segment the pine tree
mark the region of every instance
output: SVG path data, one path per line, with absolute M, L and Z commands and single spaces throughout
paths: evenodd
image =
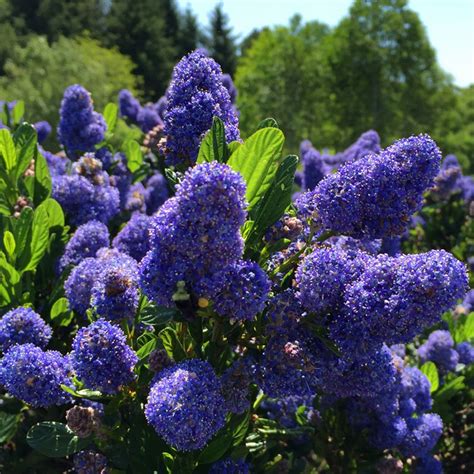
M 192 11 L 189 6 L 184 13 L 182 19 L 180 29 L 180 34 L 179 47 L 181 55 L 184 55 L 192 51 L 197 48 L 200 42 L 202 34 L 199 27 L 196 15 Z
M 99 38 L 103 34 L 105 23 L 105 9 L 103 0 L 10 0 L 12 11 L 12 15 L 16 21 L 20 20 L 25 31 L 19 30 L 25 34 L 33 32 L 38 34 L 45 35 L 51 41 L 57 40 L 60 36 L 73 37 L 81 34 L 86 31 L 95 37 Z
M 224 72 L 233 75 L 236 69 L 237 57 L 236 37 L 232 33 L 232 27 L 229 26 L 229 19 L 223 10 L 222 4 L 218 4 L 211 13 L 210 22 L 210 34 L 207 43 L 211 56 L 220 64 Z
M 117 46 L 121 52 L 131 57 L 137 66 L 136 72 L 144 78 L 145 99 L 155 100 L 163 94 L 169 82 L 172 69 L 178 57 L 178 48 L 172 37 L 167 34 L 166 16 L 163 5 L 159 5 L 153 0 L 114 0 L 107 18 L 107 44 L 112 47 Z

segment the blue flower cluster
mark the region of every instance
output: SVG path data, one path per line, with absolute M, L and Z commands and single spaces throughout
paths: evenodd
M 250 467 L 248 463 L 246 463 L 244 459 L 240 459 L 234 460 L 230 458 L 226 458 L 213 464 L 209 470 L 209 474 L 250 474 Z
M 335 174 L 331 174 L 322 180 L 306 200 L 312 201 L 324 228 L 358 238 L 377 238 L 401 235 L 405 230 L 413 213 L 421 208 L 423 192 L 431 187 L 438 172 L 441 159 L 440 151 L 433 140 L 425 134 L 400 140 L 378 154 L 367 155 L 363 159 L 345 165 Z
M 315 148 L 309 140 L 302 141 L 300 145 L 300 152 L 303 168 L 301 176 L 301 182 L 297 184 L 301 187 L 303 191 L 313 190 L 320 181 L 334 170 L 339 168 L 341 165 L 354 162 L 369 154 L 376 154 L 380 152 L 380 138 L 376 131 L 370 130 L 361 135 L 356 142 L 344 151 L 333 155 L 326 153 L 321 153 Z
M 109 320 L 120 320 L 125 319 L 131 321 L 133 320 L 138 306 L 139 297 L 138 286 L 138 267 L 135 261 L 131 258 L 123 258 L 111 259 L 105 263 L 102 269 L 98 274 L 91 291 L 91 304 L 96 310 L 99 316 Z
M 82 86 L 76 84 L 70 86 L 65 90 L 60 109 L 60 120 L 57 132 L 59 141 L 64 147 L 69 157 L 73 160 L 85 152 L 94 151 L 94 146 L 104 140 L 106 128 L 106 124 L 104 118 L 93 109 L 93 102 L 90 93 Z
M 252 381 L 251 377 L 254 371 L 253 360 L 246 358 L 242 358 L 236 360 L 223 374 L 221 377 L 222 391 L 226 404 L 227 411 L 231 413 L 240 414 L 248 410 L 250 406 L 249 393 L 249 388 Z
M 443 373 L 454 371 L 459 361 L 459 356 L 454 347 L 454 341 L 449 331 L 443 330 L 437 330 L 432 332 L 425 343 L 418 348 L 418 354 L 422 362 L 425 362 L 429 360 L 435 362 L 440 372 Z
M 157 172 L 150 177 L 146 182 L 145 193 L 145 199 L 147 214 L 150 215 L 154 214 L 160 207 L 168 198 L 169 194 L 165 177 L 160 173 Z
M 64 404 L 70 401 L 70 396 L 61 388 L 60 384 L 71 385 L 69 378 L 70 366 L 69 359 L 56 351 L 44 351 L 39 347 L 27 342 L 27 344 L 13 345 L 6 353 L 0 362 L 0 382 L 11 395 L 35 407 L 46 407 Z
M 102 248 L 97 252 L 97 256 L 85 258 L 80 264 L 73 268 L 64 285 L 66 297 L 69 301 L 70 307 L 79 313 L 83 315 L 92 304 L 91 299 L 98 305 L 99 314 L 107 318 L 114 319 L 131 317 L 131 314 L 135 312 L 137 301 L 137 263 L 133 258 L 115 249 Z M 120 306 L 127 303 L 122 312 Z
M 434 182 L 434 186 L 431 190 L 431 197 L 437 201 L 447 201 L 453 194 L 458 194 L 465 203 L 468 214 L 472 217 L 474 214 L 474 208 L 471 206 L 474 201 L 474 181 L 472 176 L 463 176 L 462 170 L 458 161 L 455 155 L 447 155 L 441 164 L 441 168 Z
M 165 369 L 157 375 L 152 385 L 145 408 L 145 414 L 148 421 L 165 441 L 180 451 L 190 451 L 203 448 L 219 429 L 224 426 L 226 412 L 224 399 L 221 393 L 221 384 L 209 363 L 198 359 L 190 359 Z
M 37 140 L 39 144 L 43 143 L 50 134 L 52 130 L 52 128 L 48 121 L 39 121 L 33 124 L 33 125 L 37 133 Z
M 243 246 L 240 228 L 245 219 L 245 186 L 241 177 L 224 164 L 213 162 L 199 165 L 189 170 L 177 187 L 176 196 L 166 201 L 153 218 L 151 229 L 151 249 L 140 263 L 140 285 L 147 296 L 161 305 L 172 306 L 177 283 L 181 281 L 185 282 L 187 290 L 193 292 L 197 298 L 218 294 L 221 289 L 229 286 L 233 282 L 212 279 L 214 275 L 241 261 Z M 239 268 L 243 269 L 239 286 L 241 292 L 252 292 L 254 299 L 252 309 L 240 311 L 235 317 L 248 318 L 252 312 L 261 307 L 266 288 L 263 274 L 256 270 L 254 265 L 241 263 Z M 230 278 L 236 273 L 231 269 L 228 274 Z
M 78 264 L 86 258 L 95 256 L 98 250 L 103 247 L 108 247 L 110 242 L 110 237 L 108 229 L 106 225 L 96 220 L 92 220 L 78 227 L 72 237 L 67 244 L 64 252 L 59 262 L 59 271 L 61 272 L 69 266 L 74 266 Z
M 214 274 L 206 284 L 210 290 L 209 293 L 205 293 L 206 297 L 212 300 L 214 304 L 214 310 L 221 316 L 240 321 L 249 320 L 253 319 L 257 313 L 263 310 L 270 290 L 270 282 L 265 272 L 256 263 L 248 261 L 238 261 L 227 266 L 221 271 Z
M 128 119 L 133 123 L 137 124 L 145 134 L 157 126 L 163 124 L 164 105 L 166 104 L 165 98 L 163 96 L 157 103 L 149 103 L 142 106 L 129 90 L 124 89 L 119 92 L 118 99 L 120 115 Z
M 127 211 L 132 213 L 135 212 L 146 213 L 145 188 L 142 183 L 137 183 L 130 186 L 127 193 L 127 196 L 124 208 Z
M 150 248 L 149 237 L 149 232 L 152 220 L 149 216 L 139 213 L 135 213 L 114 239 L 112 243 L 113 247 L 121 252 L 126 254 L 139 261 L 143 258 Z
M 356 250 L 346 250 L 336 247 L 319 248 L 304 258 L 298 268 L 295 279 L 299 289 L 298 298 L 308 311 L 322 313 L 340 308 L 344 301 L 344 292 L 347 286 L 357 279 L 364 270 L 370 258 L 367 254 Z
M 117 393 L 123 385 L 127 385 L 135 379 L 133 371 L 138 358 L 132 349 L 127 345 L 125 335 L 121 329 L 105 320 L 100 319 L 84 328 L 80 329 L 74 339 L 70 356 L 72 366 L 78 378 L 84 383 L 87 388 L 94 389 L 109 394 Z
M 445 251 L 431 251 L 425 254 L 403 255 L 396 257 L 389 257 L 383 254 L 371 259 L 361 276 L 347 287 L 344 294 L 344 309 L 334 316 L 330 323 L 330 333 L 332 338 L 344 353 L 362 354 L 378 349 L 384 342 L 388 344 L 407 343 L 424 329 L 438 322 L 443 312 L 451 309 L 464 294 L 467 288 L 467 276 L 464 264 Z
M 66 175 L 53 176 L 53 182 L 52 197 L 58 201 L 68 217 L 71 224 L 79 226 L 93 219 L 107 224 L 120 210 L 120 195 L 116 187 L 111 186 L 109 176 L 102 168 L 102 163 L 92 155 L 85 155 L 73 167 L 72 174 Z
M 74 455 L 73 460 L 74 470 L 76 474 L 107 474 L 108 470 L 107 469 L 108 467 L 107 458 L 102 454 L 92 450 L 84 450 L 79 452 Z
M 278 328 L 274 328 L 268 340 L 259 365 L 258 372 L 259 384 L 265 394 L 272 398 L 284 398 L 290 396 L 313 397 L 315 393 L 321 378 L 321 370 L 326 362 L 322 360 L 327 352 L 319 341 L 304 326 L 288 321 Z
M 7 312 L 0 320 L 0 350 L 4 352 L 15 344 L 23 344 L 30 343 L 43 349 L 47 346 L 52 336 L 52 329 L 33 309 L 25 307 L 18 307 Z
M 188 165 L 195 163 L 197 157 L 199 146 L 204 134 L 211 128 L 213 116 L 217 116 L 224 122 L 226 130 L 226 138 L 228 142 L 239 140 L 238 119 L 228 91 L 222 81 L 222 72 L 220 67 L 216 62 L 201 51 L 196 50 L 183 58 L 175 67 L 171 82 L 166 94 L 168 103 L 164 121 L 164 131 L 166 138 L 166 157 L 168 164 L 173 165 L 183 164 Z
M 440 417 L 436 414 L 426 413 L 432 407 L 432 400 L 430 394 L 430 385 L 425 375 L 415 367 L 405 367 L 402 361 L 394 355 L 392 365 L 396 369 L 395 374 L 383 387 L 379 387 L 366 397 L 356 397 L 348 400 L 347 409 L 350 423 L 357 429 L 367 429 L 370 442 L 379 449 L 386 449 L 397 448 L 406 456 L 426 457 L 434 447 L 441 435 L 443 425 Z
M 474 346 L 468 342 L 466 341 L 462 342 L 457 345 L 456 350 L 459 356 L 459 363 L 466 365 L 470 365 L 470 364 L 474 363 Z

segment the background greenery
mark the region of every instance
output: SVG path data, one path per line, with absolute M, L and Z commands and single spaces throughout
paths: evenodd
M 117 91 L 124 87 L 131 89 L 143 100 L 156 100 L 165 92 L 173 66 L 181 56 L 198 47 L 204 47 L 234 78 L 239 91 L 238 102 L 242 130 L 248 135 L 264 117 L 274 116 L 285 131 L 289 149 L 296 152 L 300 140 L 309 137 L 318 148 L 343 149 L 356 139 L 359 134 L 370 128 L 378 130 L 384 145 L 399 137 L 426 131 L 437 140 L 444 152 L 456 154 L 467 172 L 474 172 L 474 85 L 464 88 L 456 87 L 448 73 L 440 69 L 419 15 L 408 8 L 406 0 L 355 0 L 347 16 L 334 28 L 316 21 L 306 22 L 299 16 L 293 17 L 288 25 L 256 30 L 240 40 L 234 35 L 231 22 L 219 3 L 210 14 L 209 25 L 200 25 L 191 8 L 181 12 L 173 0 L 0 0 L 0 28 L 3 40 L 0 45 L 0 100 L 25 99 L 30 120 L 46 119 L 54 123 L 64 87 L 78 81 L 91 91 L 99 109 L 107 102 L 116 100 Z

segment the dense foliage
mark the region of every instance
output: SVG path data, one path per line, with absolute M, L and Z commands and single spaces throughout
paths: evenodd
M 429 134 L 405 137 L 384 148 L 376 131 L 367 131 L 349 148 L 334 154 L 318 151 L 308 139 L 300 144 L 301 166 L 294 155 L 284 156 L 285 137 L 274 118 L 262 121 L 245 141 L 240 139 L 235 87 L 216 62 L 200 49 L 184 57 L 175 67 L 166 95 L 156 103 L 141 104 L 130 91 L 122 90 L 114 103 L 99 108 L 84 85 L 68 85 L 58 103 L 57 135 L 62 149 L 55 154 L 41 145 L 51 128 L 46 122 L 27 124 L 23 101 L 2 104 L 0 151 L 0 464 L 3 472 L 51 473 L 72 470 L 80 474 L 104 473 L 393 472 L 462 472 L 472 457 L 472 393 L 474 378 L 474 305 L 467 264 L 472 267 L 474 183 L 452 155 L 445 157 Z
M 0 48 L 0 95 L 3 100 L 23 99 L 27 105 L 28 120 L 57 120 L 57 101 L 68 84 L 80 83 L 89 89 L 101 108 L 122 88 L 132 90 L 141 102 L 155 102 L 165 93 L 174 64 L 184 55 L 199 47 L 204 48 L 236 82 L 239 90 L 240 128 L 243 138 L 253 133 L 255 122 L 273 116 L 285 131 L 287 151 L 294 153 L 301 139 L 309 138 L 322 147 L 334 150 L 346 147 L 368 128 L 378 130 L 386 147 L 399 137 L 428 132 L 442 148 L 454 153 L 466 171 L 473 173 L 472 87 L 457 88 L 448 73 L 441 69 L 421 19 L 406 0 L 354 0 L 346 16 L 334 27 L 294 15 L 287 26 L 264 27 L 240 38 L 232 31 L 233 18 L 226 15 L 223 5 L 219 4 L 209 13 L 209 25 L 200 24 L 191 4 L 183 11 L 174 0 L 0 0 L 0 29 L 3 33 Z M 127 132 L 119 122 L 117 134 L 122 140 Z

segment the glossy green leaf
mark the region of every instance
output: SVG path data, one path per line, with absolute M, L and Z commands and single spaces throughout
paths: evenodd
M 65 221 L 64 213 L 59 203 L 55 199 L 49 198 L 42 202 L 38 209 L 43 209 L 47 212 L 48 224 L 50 229 L 57 227 L 64 227 Z
M 153 338 L 140 347 L 141 348 L 136 351 L 137 355 L 140 360 L 145 358 L 158 347 L 160 346 L 160 340 L 156 337 Z
M 260 122 L 257 128 L 257 129 L 270 128 L 280 128 L 277 122 L 274 118 L 266 118 Z
M 2 128 L 4 129 L 0 129 L 0 165 L 7 173 L 14 168 L 17 160 L 15 146 L 11 135 L 8 129 Z
M 225 134 L 225 127 L 223 122 L 216 115 L 213 120 L 211 129 L 207 133 L 201 143 L 197 160 L 197 164 L 208 162 L 217 161 L 223 163 L 225 163 L 230 155 L 230 153 L 226 143 Z
M 232 445 L 232 435 L 230 431 L 225 428 L 216 434 L 213 440 L 209 442 L 207 446 L 202 451 L 198 459 L 199 464 L 210 464 L 215 462 L 221 458 L 229 449 Z
M 186 352 L 178 338 L 176 331 L 172 327 L 168 327 L 159 332 L 159 337 L 161 340 L 164 348 L 172 359 L 178 362 L 186 358 Z
M 127 140 L 123 146 L 123 150 L 126 156 L 128 169 L 133 173 L 139 169 L 143 162 L 143 157 L 140 146 L 135 140 Z
M 30 247 L 29 260 L 26 265 L 27 266 L 21 270 L 23 271 L 29 271 L 34 270 L 47 250 L 49 239 L 49 227 L 48 214 L 46 209 L 40 207 L 35 210 L 32 225 L 32 235 Z
M 463 376 L 459 376 L 445 383 L 437 392 L 434 396 L 436 402 L 445 402 L 449 400 L 453 397 L 460 391 L 466 387 L 464 383 L 465 377 Z
M 34 213 L 31 207 L 27 207 L 22 210 L 20 215 L 18 219 L 13 220 L 14 224 L 14 230 L 16 245 L 16 249 L 19 260 L 18 264 L 21 268 L 22 263 L 25 259 L 24 253 L 26 248 L 29 254 L 29 248 L 31 241 L 32 226 Z M 26 265 L 27 261 L 23 263 Z
M 258 204 L 254 209 L 254 224 L 248 236 L 248 243 L 251 244 L 258 239 L 262 238 L 268 227 L 272 225 L 282 216 L 284 212 L 291 203 L 291 199 L 294 180 L 298 159 L 295 155 L 290 155 L 284 159 L 278 169 L 274 180 L 265 194 Z
M 6 230 L 4 233 L 3 238 L 3 244 L 6 251 L 9 256 L 11 257 L 15 254 L 16 244 L 15 239 L 13 235 L 10 231 Z
M 116 104 L 112 103 L 108 103 L 105 108 L 103 114 L 107 127 L 107 133 L 112 134 L 114 131 L 117 123 L 118 115 L 118 107 Z
M 12 120 L 15 125 L 20 123 L 24 115 L 25 111 L 25 106 L 24 101 L 20 100 L 18 100 L 12 110 L 11 115 Z
M 65 424 L 49 421 L 45 421 L 35 425 L 28 431 L 26 439 L 28 445 L 45 456 L 52 457 L 64 457 L 77 452 L 83 449 L 90 443 L 89 439 L 78 438 Z
M 237 446 L 242 443 L 245 438 L 249 428 L 250 422 L 250 412 L 246 412 L 239 415 L 232 415 L 229 425 L 229 428 L 232 434 L 232 445 Z
M 425 375 L 428 379 L 431 387 L 430 390 L 431 393 L 435 392 L 439 387 L 439 378 L 438 371 L 436 366 L 433 362 L 429 361 L 428 361 L 422 365 L 420 369 Z
M 464 324 L 464 336 L 465 340 L 469 341 L 473 339 L 474 339 L 474 312 L 467 315 L 466 320 Z
M 30 164 L 31 160 L 35 158 L 37 139 L 37 135 L 36 131 L 32 125 L 24 123 L 14 132 L 13 139 L 15 144 L 17 157 L 16 174 L 17 178 L 21 176 L 26 170 Z
M 242 175 L 247 185 L 246 197 L 249 204 L 249 211 L 256 205 L 271 185 L 278 168 L 284 143 L 284 136 L 280 129 L 272 128 L 265 128 L 259 130 L 246 140 L 246 142 L 233 153 L 228 161 L 228 165 L 233 169 Z
M 37 152 L 35 160 L 34 192 L 33 200 L 35 205 L 38 206 L 51 195 L 52 185 L 51 177 L 47 163 L 45 159 L 42 154 L 38 153 Z
M 60 326 L 68 326 L 73 319 L 74 313 L 70 310 L 69 305 L 67 298 L 63 297 L 57 300 L 56 300 L 50 311 L 50 319 L 56 324 Z
M 2 412 L 0 412 L 0 443 L 5 443 L 12 439 L 16 432 L 19 424 L 20 418 L 19 414 L 13 414 Z

